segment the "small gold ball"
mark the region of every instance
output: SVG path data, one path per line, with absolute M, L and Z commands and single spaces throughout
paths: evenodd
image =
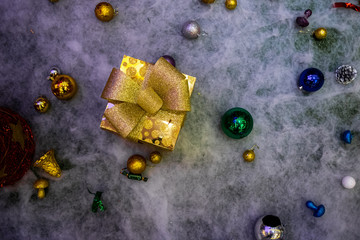
M 115 12 L 111 4 L 110 4 L 106 2 L 102 2 L 96 5 L 95 10 L 94 9 L 96 17 L 101 21 L 106 22 L 107 22 L 113 19 Z
M 53 3 L 60 1 L 58 0 L 48 0 Z
M 215 2 L 215 0 L 202 0 L 203 3 L 211 4 Z
M 51 89 L 54 95 L 59 99 L 63 100 L 67 100 L 73 97 L 75 94 L 77 90 L 77 86 L 75 80 L 71 77 L 67 75 L 56 75 L 56 76 L 52 82 Z
M 255 158 L 255 152 L 252 150 L 247 150 L 243 153 L 243 157 L 246 162 L 252 162 Z
M 327 30 L 324 28 L 319 28 L 315 30 L 314 35 L 315 39 L 320 40 L 322 40 L 326 38 L 327 34 Z
M 50 104 L 49 100 L 47 98 L 43 97 L 38 97 L 34 102 L 34 106 L 35 110 L 41 113 L 44 113 L 48 111 Z
M 232 10 L 236 8 L 237 4 L 237 0 L 226 0 L 225 3 L 226 8 L 230 10 Z
M 136 174 L 140 174 L 145 170 L 146 166 L 146 160 L 143 156 L 139 155 L 134 155 L 130 157 L 127 162 L 127 168 L 131 173 Z
M 161 154 L 159 152 L 155 151 L 156 152 L 152 152 L 150 155 L 150 160 L 152 163 L 157 164 L 161 162 L 162 158 Z

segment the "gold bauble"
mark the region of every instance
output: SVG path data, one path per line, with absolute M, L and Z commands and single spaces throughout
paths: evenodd
M 250 150 L 246 150 L 243 154 L 243 157 L 246 162 L 252 162 L 255 158 L 255 153 L 252 149 L 248 149 Z
M 236 8 L 237 4 L 237 0 L 226 0 L 225 3 L 226 8 L 230 10 L 232 10 Z
M 34 102 L 34 106 L 35 110 L 41 113 L 44 113 L 48 111 L 50 104 L 49 100 L 45 97 L 38 97 Z
M 48 0 L 53 3 L 60 1 L 58 0 Z
M 107 22 L 113 19 L 114 15 L 115 15 L 115 11 L 112 6 L 112 5 L 106 2 L 102 2 L 96 5 L 95 10 L 94 9 L 96 17 L 101 21 L 106 22 Z
M 127 162 L 127 168 L 129 171 L 130 172 L 134 174 L 140 174 L 145 170 L 146 166 L 146 160 L 143 156 L 139 155 L 134 155 L 130 157 Z
M 150 162 L 155 163 L 153 164 L 157 164 L 161 162 L 162 158 L 161 154 L 159 152 L 155 151 L 151 153 L 150 156 Z
M 314 35 L 315 39 L 320 40 L 322 40 L 326 38 L 327 34 L 327 30 L 324 28 L 319 28 L 315 30 Z
M 201 0 L 202 2 L 207 4 L 211 4 L 215 2 L 215 0 Z
M 54 95 L 59 99 L 63 100 L 67 100 L 73 97 L 75 94 L 77 90 L 77 85 L 74 79 L 71 77 L 67 75 L 56 75 L 53 80 L 52 82 L 51 89 Z

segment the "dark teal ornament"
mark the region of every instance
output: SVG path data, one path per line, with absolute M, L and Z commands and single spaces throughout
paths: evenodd
M 324 215 L 325 211 L 325 207 L 322 205 L 316 206 L 312 201 L 308 201 L 307 200 L 306 205 L 309 209 L 313 210 L 314 213 L 313 214 L 314 217 L 320 217 Z
M 251 133 L 253 126 L 253 119 L 250 113 L 246 110 L 242 108 L 232 108 L 227 111 L 222 117 L 221 121 L 221 125 L 222 129 L 226 135 L 232 138 L 237 139 L 243 138 L 247 136 Z
M 351 143 L 353 137 L 350 131 L 351 130 L 345 130 L 347 131 L 343 132 L 341 137 L 344 142 L 348 144 L 352 144 Z

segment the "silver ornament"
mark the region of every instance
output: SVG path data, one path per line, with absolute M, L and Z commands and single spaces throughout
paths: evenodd
M 336 78 L 337 82 L 345 85 L 350 83 L 356 78 L 357 74 L 357 70 L 351 66 L 347 65 L 343 65 L 339 67 L 338 67 L 336 71 Z
M 49 71 L 49 72 L 48 80 L 52 80 L 51 81 L 55 78 L 54 77 L 61 74 L 61 72 L 59 68 L 55 66 L 53 66 Z
M 195 21 L 188 21 L 186 22 L 185 22 L 182 28 L 182 33 L 185 38 L 190 39 L 196 39 L 200 35 L 201 31 L 200 25 Z
M 285 230 L 280 220 L 277 216 L 269 215 L 267 215 L 262 217 L 256 222 L 254 232 L 255 230 L 255 236 L 257 240 L 273 239 L 277 239 L 281 240 L 285 239 L 284 236 L 284 232 Z

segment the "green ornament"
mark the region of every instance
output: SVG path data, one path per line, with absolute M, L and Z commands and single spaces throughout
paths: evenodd
M 95 195 L 92 206 L 92 210 L 94 213 L 97 212 L 98 209 L 100 209 L 100 211 L 104 211 L 105 209 L 103 204 L 101 200 L 101 198 L 102 192 L 97 191 L 95 194 Z
M 243 138 L 247 136 L 251 133 L 253 126 L 253 119 L 250 113 L 246 110 L 242 108 L 232 108 L 227 111 L 222 117 L 221 121 L 221 125 L 222 129 L 226 135 L 232 138 L 237 139 Z

